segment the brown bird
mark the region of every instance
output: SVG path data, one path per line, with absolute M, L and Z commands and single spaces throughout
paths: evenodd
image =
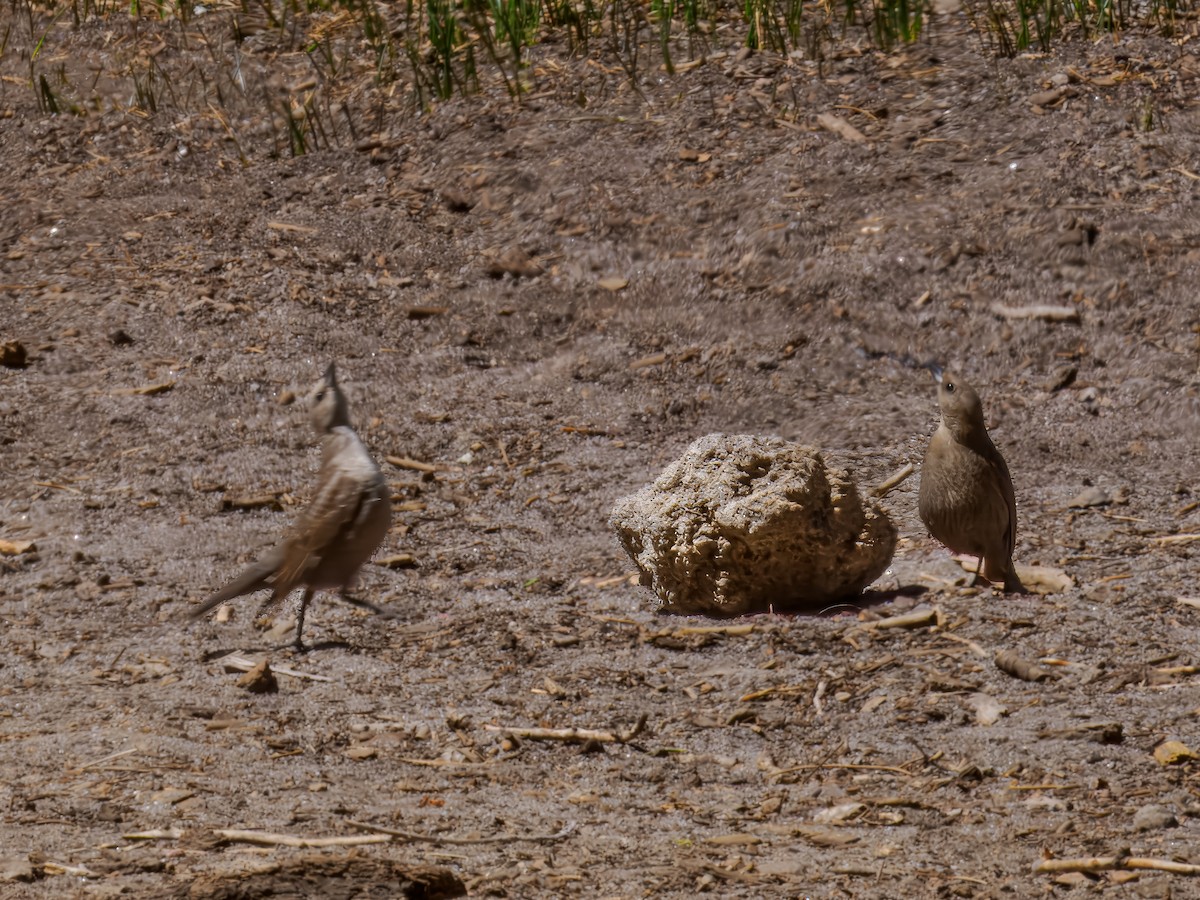
M 937 384 L 941 421 L 930 442 L 923 462 L 919 494 L 919 515 L 932 536 L 955 552 L 977 556 L 981 559 L 974 578 L 1003 583 L 1005 591 L 1024 592 L 1012 560 L 1016 533 L 1015 495 L 1008 466 L 986 431 L 980 398 L 970 386 L 939 366 L 931 366 Z
M 316 591 L 336 589 L 345 601 L 387 615 L 376 605 L 346 595 L 359 568 L 373 555 L 389 529 L 391 512 L 388 488 L 380 469 L 350 425 L 347 401 L 337 382 L 333 363 L 307 396 L 312 424 L 322 440 L 322 459 L 314 498 L 281 542 L 189 614 L 196 619 L 227 600 L 267 588 L 273 592 L 264 609 L 278 608 L 296 588 L 304 587 L 297 618 L 295 648 L 303 652 L 302 633 L 306 609 Z

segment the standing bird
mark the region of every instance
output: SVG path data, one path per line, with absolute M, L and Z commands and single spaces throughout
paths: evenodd
M 1015 544 L 1016 526 L 1015 495 L 1008 466 L 986 431 L 980 398 L 972 388 L 939 366 L 930 366 L 937 384 L 941 421 L 930 442 L 923 462 L 919 494 L 919 515 L 932 536 L 955 552 L 978 556 L 981 560 L 974 579 L 978 583 L 980 572 L 989 582 L 1003 582 L 1005 591 L 1025 592 L 1012 561 Z
M 302 633 L 306 609 L 316 591 L 336 589 L 345 601 L 383 613 L 376 605 L 348 597 L 347 591 L 359 568 L 373 555 L 389 529 L 391 513 L 388 488 L 380 469 L 350 425 L 347 401 L 337 382 L 333 363 L 307 396 L 312 424 L 322 441 L 322 459 L 314 497 L 282 541 L 189 614 L 197 619 L 226 600 L 268 588 L 273 593 L 266 607 L 278 607 L 298 587 L 304 588 L 296 623 L 295 648 L 303 652 Z

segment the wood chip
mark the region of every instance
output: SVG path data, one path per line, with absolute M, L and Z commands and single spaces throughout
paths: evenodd
M 410 569 L 417 568 L 418 564 L 416 560 L 411 554 L 402 553 L 387 556 L 374 561 L 374 565 L 392 569 Z
M 636 360 L 630 363 L 630 369 L 635 370 L 660 365 L 666 362 L 668 357 L 666 353 L 656 353 Z
M 1046 681 L 1052 676 L 1051 672 L 1009 650 L 997 651 L 994 657 L 995 665 L 1002 671 L 1019 679 L 1032 682 L 1039 682 Z
M 1023 307 L 1011 307 L 996 303 L 992 308 L 994 313 L 1005 319 L 1034 319 L 1051 322 L 1063 322 L 1078 323 L 1080 319 L 1078 310 L 1073 307 L 1059 307 L 1044 305 L 1034 305 Z
M 263 659 L 255 666 L 243 674 L 237 681 L 237 686 L 242 688 L 252 693 L 273 693 L 278 691 L 278 684 L 267 659 Z
M 873 630 L 886 630 L 899 628 L 910 629 L 936 625 L 940 623 L 942 614 L 940 609 L 936 607 L 924 607 L 911 612 L 875 621 L 864 623 L 861 627 Z
M 858 818 L 866 812 L 868 806 L 859 802 L 849 802 L 818 811 L 813 817 L 814 821 L 820 824 L 840 824 Z
M 486 271 L 489 276 L 496 278 L 509 274 L 515 277 L 534 277 L 541 275 L 543 271 L 521 247 L 512 247 L 490 259 L 486 266 Z
M 36 544 L 32 541 L 11 541 L 0 539 L 0 555 L 15 556 L 36 550 Z
M 1078 373 L 1077 366 L 1068 365 L 1057 368 L 1052 378 L 1043 385 L 1043 389 L 1050 393 L 1054 393 L 1064 389 L 1075 383 Z
M 152 794 L 150 798 L 151 802 L 162 804 L 175 805 L 183 801 L 195 796 L 195 791 L 179 788 L 165 788 Z
M 628 279 L 617 277 L 609 277 L 601 279 L 597 282 L 597 286 L 609 292 L 618 292 L 626 288 L 629 284 Z
M 162 394 L 168 392 L 176 386 L 176 381 L 168 381 L 159 383 L 140 386 L 135 388 L 118 390 L 116 394 L 121 395 L 152 396 Z
M 1037 736 L 1043 739 L 1054 739 L 1081 740 L 1108 745 L 1119 744 L 1123 742 L 1124 737 L 1122 724 L 1118 722 L 1091 722 L 1060 729 L 1046 729 L 1038 731 Z
M 861 143 L 869 141 L 863 133 L 840 117 L 827 113 L 821 113 L 816 116 L 817 123 L 828 131 L 850 142 Z
M 729 636 L 745 636 L 754 632 L 755 626 L 751 624 L 737 624 L 739 625 L 706 626 L 687 626 L 670 631 L 671 636 L 681 637 L 692 635 L 700 635 L 719 634 Z
M 741 833 L 719 835 L 706 839 L 705 843 L 718 846 L 754 846 L 763 843 L 763 839 L 757 835 Z
M 275 221 L 266 223 L 269 229 L 286 233 L 313 234 L 319 233 L 319 229 L 314 227 L 298 225 L 289 223 Z
M 1154 750 L 1154 757 L 1162 766 L 1174 765 L 1192 761 L 1200 758 L 1198 754 L 1186 745 L 1177 740 L 1168 740 L 1158 745 Z
M 1017 574 L 1025 588 L 1041 595 L 1065 592 L 1075 587 L 1075 581 L 1061 569 L 1045 566 L 1038 566 L 1016 565 Z
M 1073 95 L 1075 89 L 1068 85 L 1063 85 L 1049 90 L 1036 93 L 1029 97 L 1029 101 L 1032 106 L 1043 108 L 1052 106 L 1059 103 L 1066 98 Z
M 860 841 L 858 836 L 829 829 L 802 826 L 795 829 L 796 834 L 815 846 L 824 847 L 841 847 Z
M 221 502 L 221 510 L 225 511 L 232 510 L 252 510 L 268 508 L 279 511 L 283 509 L 280 499 L 281 494 L 273 493 L 228 497 L 224 497 Z

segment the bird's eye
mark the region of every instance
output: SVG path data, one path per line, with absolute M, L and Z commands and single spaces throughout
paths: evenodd
M 314 399 L 318 402 L 322 401 L 325 395 L 325 389 L 322 389 L 317 392 Z
M 949 393 L 953 393 L 955 389 L 955 386 L 953 382 L 946 382 L 944 386 L 945 390 Z

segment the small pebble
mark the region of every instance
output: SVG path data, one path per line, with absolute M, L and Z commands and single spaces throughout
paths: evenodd
M 1178 822 L 1174 814 L 1165 807 L 1157 805 L 1148 805 L 1138 809 L 1133 818 L 1134 831 L 1141 832 L 1157 830 L 1178 826 Z

